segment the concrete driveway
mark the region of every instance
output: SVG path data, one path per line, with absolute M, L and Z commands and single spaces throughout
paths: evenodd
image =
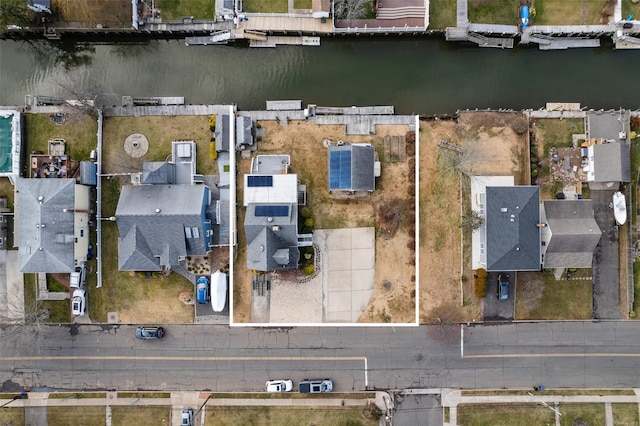
M 593 268 L 593 319 L 621 319 L 620 304 L 619 263 L 619 236 L 612 209 L 608 206 L 612 201 L 613 193 L 618 189 L 617 185 L 611 188 L 594 189 L 590 183 L 590 194 L 594 210 L 594 217 L 602 232 L 602 235 L 594 253 Z
M 509 288 L 509 295 L 507 300 L 500 301 L 497 296 L 498 284 L 498 275 L 504 272 L 489 272 L 487 286 L 487 294 L 484 300 L 484 321 L 506 321 L 514 319 L 515 293 L 515 277 L 516 275 L 514 271 L 503 271 L 508 274 L 510 283 Z

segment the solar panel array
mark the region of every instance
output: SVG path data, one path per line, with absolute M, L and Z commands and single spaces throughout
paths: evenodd
M 329 155 L 329 189 L 351 189 L 351 151 L 344 151 L 332 151 Z
M 260 205 L 255 207 L 255 216 L 260 217 L 285 217 L 289 215 L 289 205 Z
M 273 187 L 273 176 L 268 175 L 262 176 L 264 175 L 251 175 L 247 177 L 247 187 Z

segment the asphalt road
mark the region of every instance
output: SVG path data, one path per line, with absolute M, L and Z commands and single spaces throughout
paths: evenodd
M 637 367 L 640 357 L 640 322 L 562 322 L 558 323 L 522 323 L 502 325 L 472 325 L 464 328 L 464 347 L 458 342 L 446 345 L 430 339 L 427 327 L 357 327 L 272 329 L 234 328 L 207 325 L 167 326 L 167 336 L 159 341 L 141 341 L 133 338 L 133 326 L 52 326 L 47 331 L 48 338 L 40 350 L 32 348 L 17 349 L 0 334 L 0 374 L 2 391 L 44 388 L 67 390 L 116 389 L 244 391 L 260 391 L 268 378 L 290 378 L 297 382 L 304 378 L 332 378 L 336 383 L 336 391 L 375 389 L 434 388 L 494 388 L 527 387 L 540 384 L 550 387 L 639 387 L 640 383 Z

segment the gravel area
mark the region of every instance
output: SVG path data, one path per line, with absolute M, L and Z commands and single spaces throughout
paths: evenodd
M 322 323 L 323 290 L 322 285 L 322 274 L 318 273 L 315 277 L 307 282 L 299 283 L 288 281 L 284 281 L 278 278 L 276 274 L 272 275 L 271 288 L 270 315 L 270 322 L 275 323 Z

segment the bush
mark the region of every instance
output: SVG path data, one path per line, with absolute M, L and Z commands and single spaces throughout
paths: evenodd
M 305 219 L 304 223 L 304 227 L 309 228 L 313 228 L 314 224 L 314 220 L 310 217 L 309 217 Z
M 308 265 L 303 268 L 303 272 L 304 274 L 309 276 L 313 274 L 315 270 L 314 266 L 315 265 L 312 264 Z
M 631 318 L 635 318 L 636 316 L 636 312 L 634 311 L 630 311 L 629 313 L 629 317 Z
M 486 270 L 481 268 L 476 271 L 474 276 L 475 280 L 474 285 L 474 291 L 475 295 L 479 298 L 483 298 L 486 296 L 487 282 L 487 278 L 488 274 Z
M 306 218 L 311 218 L 312 214 L 311 209 L 307 208 L 309 207 L 305 207 L 303 208 L 302 208 L 300 213 L 303 218 L 308 219 Z

